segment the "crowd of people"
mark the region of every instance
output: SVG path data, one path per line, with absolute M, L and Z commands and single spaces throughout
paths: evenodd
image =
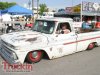
M 19 23 L 15 23 L 13 27 L 13 24 L 8 23 L 10 24 L 6 24 L 7 28 L 6 29 L 6 33 L 9 33 L 12 29 L 12 31 L 16 31 L 15 30 L 20 28 L 21 29 L 25 29 L 27 27 L 32 28 L 33 24 L 33 18 L 31 17 L 27 17 L 24 16 L 20 17 L 11 17 L 11 20 L 14 21 L 26 21 L 26 22 L 23 26 L 22 28 L 22 25 Z M 93 22 L 90 20 L 85 19 L 82 23 L 81 28 L 82 33 L 84 30 L 84 32 L 88 32 L 94 29 L 100 29 L 100 22 Z M 67 26 L 70 26 L 66 23 L 62 23 L 60 27 L 62 27 L 60 29 L 60 33 L 65 34 L 69 33 L 70 32 L 71 32 L 70 28 Z M 17 28 L 14 28 L 15 25 Z M 58 34 L 58 31 L 57 32 Z
M 82 25 L 81 29 L 82 27 L 82 31 L 89 32 L 87 31 L 91 31 L 95 29 L 96 31 L 96 29 L 100 29 L 100 22 L 93 22 L 90 20 L 87 20 L 83 21 Z
M 33 25 L 33 18 L 30 16 L 19 16 L 21 17 L 17 16 L 15 17 L 13 16 L 11 17 L 10 17 L 12 22 L 11 23 L 9 22 L 5 23 L 7 22 L 3 23 L 3 27 L 1 31 L 3 33 L 8 33 L 13 31 L 24 30 L 25 30 L 26 27 L 27 29 L 32 27 Z M 13 23 L 14 22 L 16 23 Z

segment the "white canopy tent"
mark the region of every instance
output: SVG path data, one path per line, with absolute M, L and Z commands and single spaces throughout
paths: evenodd
M 5 21 L 11 21 L 11 15 L 6 13 L 7 14 L 2 14 L 2 20 Z

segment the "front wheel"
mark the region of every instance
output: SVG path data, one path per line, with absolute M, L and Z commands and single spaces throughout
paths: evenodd
M 42 51 L 32 51 L 28 53 L 27 58 L 28 62 L 31 63 L 36 63 L 40 61 L 42 59 L 43 53 Z

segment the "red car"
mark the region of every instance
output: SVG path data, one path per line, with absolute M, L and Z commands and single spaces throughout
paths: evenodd
M 28 23 L 24 26 L 32 28 L 33 27 L 33 23 Z
M 100 28 L 100 22 L 96 22 L 95 26 L 96 28 Z

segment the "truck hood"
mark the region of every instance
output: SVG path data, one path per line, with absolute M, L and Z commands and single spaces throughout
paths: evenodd
M 20 32 L 15 32 L 7 34 L 5 34 L 1 36 L 1 40 L 2 40 L 14 46 L 19 46 L 26 45 L 30 44 L 29 45 L 34 43 L 37 44 L 35 43 L 40 43 L 45 42 L 46 45 L 47 37 L 42 34 L 38 32 L 28 31 L 22 31 Z

